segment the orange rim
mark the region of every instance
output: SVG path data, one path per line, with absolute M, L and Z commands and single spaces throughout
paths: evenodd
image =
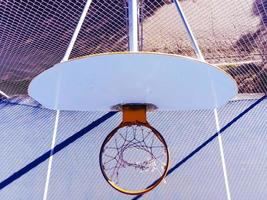
M 165 177 L 167 173 L 169 165 L 169 154 L 167 144 L 162 135 L 154 128 L 147 122 L 145 123 L 136 121 L 134 122 L 123 122 L 117 127 L 113 130 L 108 135 L 105 139 L 101 147 L 99 157 L 100 168 L 103 175 L 106 181 L 115 189 L 120 192 L 131 195 L 138 195 L 143 194 L 152 190 L 160 184 L 161 182 Z M 151 185 L 144 189 L 140 190 L 130 190 L 123 188 L 116 184 L 111 180 L 110 180 L 105 172 L 104 167 L 102 163 L 102 156 L 104 151 L 104 147 L 114 135 L 117 131 L 119 129 L 125 126 L 129 126 L 130 125 L 137 125 L 144 126 L 152 130 L 152 131 L 156 136 L 162 143 L 164 146 L 166 153 L 166 159 L 167 157 L 165 168 L 164 166 L 164 171 L 160 178 L 153 182 Z

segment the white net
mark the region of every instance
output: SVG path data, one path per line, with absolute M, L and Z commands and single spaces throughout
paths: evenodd
M 115 134 L 111 136 L 107 136 L 108 141 L 105 141 L 101 149 L 100 160 L 102 171 L 108 180 L 111 181 L 121 188 L 132 192 L 145 190 L 152 183 L 164 177 L 167 170 L 169 160 L 168 159 L 168 152 L 166 144 L 162 140 L 163 138 L 146 126 L 140 125 L 127 125 L 116 130 Z
M 199 44 L 206 61 L 216 65 L 232 75 L 236 80 L 239 86 L 239 93 L 266 93 L 267 89 L 266 78 L 267 80 L 266 57 L 266 15 L 267 1 L 254 0 L 242 1 L 229 1 L 188 0 L 180 2 L 183 9 L 194 34 Z M 143 26 L 144 50 L 179 54 L 189 56 L 195 56 L 178 14 L 174 4 L 167 1 L 154 15 L 143 22 Z
M 67 1 L 61 0 L 54 1 L 24 0 L 20 1 L 8 0 L 1 0 L 0 5 L 0 22 L 1 26 L 0 39 L 0 89 L 9 95 L 27 94 L 27 87 L 32 78 L 46 69 L 61 61 L 66 50 L 86 2 L 85 0 L 71 0 Z M 266 66 L 266 11 L 267 5 L 265 0 L 230 1 L 184 0 L 180 3 L 207 62 L 220 66 L 234 77 L 239 84 L 239 93 L 266 93 L 266 81 L 267 77 Z M 126 0 L 93 0 L 71 54 L 71 58 L 99 53 L 115 52 L 128 50 L 128 17 Z M 140 49 L 144 51 L 152 51 L 170 53 L 196 57 L 174 4 L 171 0 L 139 0 L 140 16 L 139 39 Z
M 126 0 L 116 0 L 110 1 L 106 0 L 102 1 L 98 0 L 93 0 L 90 6 L 88 13 L 78 37 L 71 55 L 71 59 L 72 58 L 93 54 L 102 53 L 113 52 L 128 51 L 128 30 L 127 5 Z
M 0 89 L 9 94 L 10 95 L 27 93 L 26 89 L 29 82 L 33 77 L 48 68 L 59 62 L 63 56 L 82 12 L 85 2 L 83 1 L 40 1 L 28 0 L 18 1 L 2 0 L 0 3 L 0 21 L 1 27 L 0 42 L 1 46 L 0 51 Z

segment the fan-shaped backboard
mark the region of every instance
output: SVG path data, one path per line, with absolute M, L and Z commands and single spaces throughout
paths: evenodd
M 236 95 L 237 91 L 236 82 L 228 75 L 221 70 L 206 63 L 180 56 L 175 56 L 166 54 L 144 53 L 119 53 L 115 54 L 106 54 L 87 57 L 57 64 L 52 68 L 46 71 L 34 78 L 29 87 L 29 94 L 47 108 L 61 110 L 77 110 L 81 111 L 96 110 L 110 110 L 113 105 L 131 103 L 147 103 L 156 105 L 160 110 L 181 110 L 204 109 L 214 108 L 223 105 Z

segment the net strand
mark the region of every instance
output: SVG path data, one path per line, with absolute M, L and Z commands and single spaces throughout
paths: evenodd
M 109 178 L 118 185 L 120 177 L 119 179 L 120 170 L 123 168 L 131 167 L 137 170 L 144 171 L 149 171 L 153 172 L 157 166 L 157 161 L 162 166 L 160 170 L 163 170 L 166 164 L 161 159 L 165 160 L 166 154 L 164 145 L 155 144 L 155 134 L 151 131 L 147 131 L 144 127 L 136 126 L 129 126 L 117 132 L 119 134 L 112 136 L 115 137 L 112 142 L 114 143 L 110 142 L 105 145 L 103 156 L 103 165 L 104 169 L 108 174 Z M 150 156 L 144 160 L 133 162 L 125 159 L 124 154 L 125 151 L 131 151 L 135 149 L 139 151 L 140 150 Z M 158 151 L 161 150 L 159 155 L 157 155 L 157 151 Z M 110 149 L 112 152 L 108 153 Z M 119 139 L 124 141 L 119 141 Z M 149 140 L 147 144 L 147 140 Z

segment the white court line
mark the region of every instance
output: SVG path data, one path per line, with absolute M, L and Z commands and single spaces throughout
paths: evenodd
M 175 5 L 179 14 L 186 29 L 188 35 L 190 39 L 194 49 L 196 55 L 199 60 L 205 62 L 205 60 L 197 41 L 188 22 L 181 6 L 178 0 L 174 0 Z M 230 200 L 231 200 L 231 198 L 228 180 L 224 155 L 222 140 L 220 133 L 219 134 L 220 128 L 217 110 L 215 107 L 214 111 L 216 126 L 217 131 L 219 135 L 218 134 L 218 139 L 220 148 L 220 152 L 223 169 L 225 185 L 226 187 L 227 199 Z M 213 85 L 212 83 L 212 88 L 214 96 L 215 102 L 216 100 L 216 92 L 214 89 Z
M 66 61 L 68 60 L 72 50 L 76 41 L 81 28 L 84 21 L 87 13 L 90 7 L 92 0 L 87 0 L 85 6 L 81 15 L 78 23 L 73 34 L 70 42 L 63 58 L 61 61 L 62 62 Z M 58 109 L 57 111 L 55 123 L 52 141 L 51 148 L 51 153 L 49 159 L 47 174 L 44 192 L 43 199 L 43 200 L 47 200 L 47 198 L 49 183 L 52 165 L 53 155 L 53 151 L 55 144 L 57 132 L 59 118 L 59 114 L 60 112 Z M 59 79 L 59 83 L 58 86 L 60 84 L 60 80 Z
M 218 139 L 220 151 L 220 155 L 223 169 L 224 178 L 226 191 L 227 195 L 227 199 L 230 200 L 231 200 L 231 196 L 230 191 L 228 178 L 226 166 L 224 152 L 222 141 L 222 139 L 220 131 L 220 127 L 218 115 L 217 109 L 215 107 L 214 112 L 214 113 L 216 124 L 216 129 L 218 133 Z
M 174 0 L 175 5 L 180 16 L 186 29 L 188 35 L 190 39 L 194 49 L 196 55 L 199 60 L 205 62 L 204 56 L 203 55 L 200 49 L 196 39 L 188 22 L 181 6 L 178 0 Z M 220 152 L 223 169 L 224 180 L 226 189 L 227 197 L 228 200 L 231 200 L 231 198 L 228 180 L 224 155 L 222 140 L 221 136 L 219 131 L 220 131 L 219 117 L 218 116 L 217 110 L 215 107 L 214 111 L 216 126 L 217 131 L 219 135 L 218 134 L 218 139 L 220 148 Z M 213 94 L 215 94 L 214 98 L 216 102 L 216 92 L 213 87 L 213 85 L 212 83 Z
M 43 200 L 47 200 L 47 197 L 49 184 L 51 171 L 53 158 L 53 153 L 55 145 L 57 133 L 58 128 L 59 116 L 60 111 L 58 110 L 57 109 L 56 115 L 55 124 L 53 133 L 52 142 L 50 150 L 51 150 L 49 160 L 47 172 L 47 175 L 46 180 L 44 193 L 43 198 Z

